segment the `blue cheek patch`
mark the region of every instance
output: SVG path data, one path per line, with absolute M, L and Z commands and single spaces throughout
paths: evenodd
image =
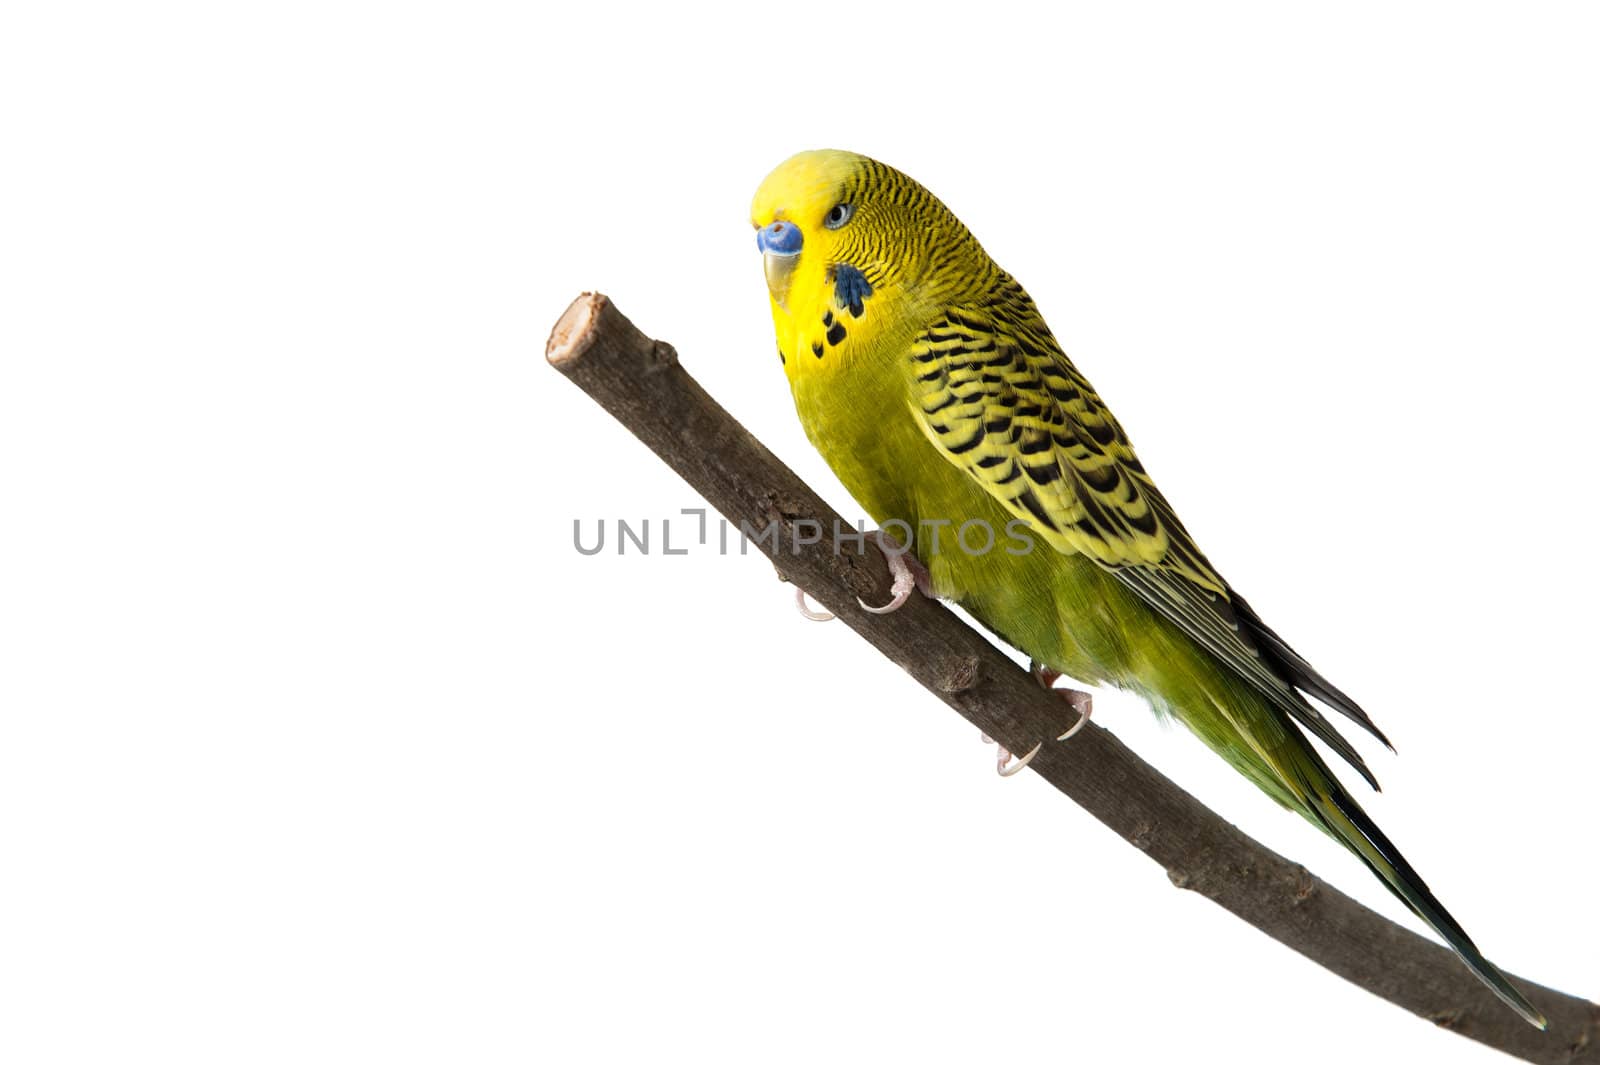
M 867 278 L 859 269 L 847 264 L 839 264 L 834 267 L 834 278 L 837 302 L 840 307 L 848 310 L 852 317 L 859 318 L 864 314 L 864 301 L 872 295 L 874 290 Z

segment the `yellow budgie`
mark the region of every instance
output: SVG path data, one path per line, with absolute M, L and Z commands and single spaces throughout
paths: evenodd
M 1481 953 L 1394 846 L 1335 778 L 1301 729 L 1325 741 L 1375 786 L 1365 762 L 1306 695 L 1384 739 L 1364 711 L 1279 638 L 1209 564 L 1135 455 L 1127 436 L 1083 375 L 1068 360 L 1025 290 L 990 258 L 960 221 L 920 184 L 889 166 L 850 152 L 813 150 L 787 160 L 762 182 L 752 206 L 784 371 L 808 437 L 879 526 L 904 528 L 934 593 L 955 602 L 1034 660 L 1037 671 L 1130 690 L 1183 724 L 1265 792 L 1342 843 L 1451 946 L 1490 989 L 1531 1023 L 1543 1028 L 1544 1018 Z M 1036 550 L 1011 550 L 1007 529 L 1030 533 Z

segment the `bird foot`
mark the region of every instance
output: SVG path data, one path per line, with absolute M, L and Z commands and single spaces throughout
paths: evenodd
M 1057 689 L 1052 686 L 1063 674 L 1035 659 L 1030 665 L 1030 671 L 1041 687 L 1058 695 L 1079 715 L 1078 719 L 1065 733 L 1057 737 L 1058 741 L 1066 740 L 1074 735 L 1088 723 L 1092 710 L 1092 697 L 1090 693 L 1069 689 Z M 1042 747 L 1042 741 L 1025 755 L 1013 762 L 1014 755 L 1003 746 L 998 747 L 997 772 L 1002 777 L 1013 776 L 1027 766 Z M 996 743 L 993 739 L 984 733 L 980 737 L 984 743 Z
M 1058 742 L 1071 738 L 1089 722 L 1092 712 L 1092 697 L 1091 693 L 1070 689 L 1055 689 L 1054 684 L 1063 674 L 1035 659 L 1030 666 L 1031 673 L 1042 687 L 1060 696 L 1079 716 L 1077 721 L 1065 732 L 1057 738 Z
M 913 591 L 919 591 L 930 598 L 934 597 L 930 573 L 910 551 L 893 536 L 880 529 L 865 534 L 872 538 L 884 556 L 893 580 L 890 601 L 881 607 L 874 607 L 857 597 L 862 610 L 875 614 L 891 613 L 903 606 Z M 796 587 L 796 606 L 802 616 L 813 621 L 824 622 L 834 620 L 836 615 L 825 610 L 813 610 L 803 589 Z
M 892 599 L 882 607 L 873 607 L 858 597 L 858 602 L 863 610 L 875 614 L 889 614 L 901 608 L 914 591 L 920 591 L 926 596 L 933 598 L 931 578 L 927 570 L 911 552 L 909 547 L 901 543 L 893 536 L 880 529 L 868 534 L 877 544 L 884 556 L 893 579 L 891 589 Z

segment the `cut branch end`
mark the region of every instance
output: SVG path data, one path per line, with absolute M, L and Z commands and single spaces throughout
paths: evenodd
M 546 345 L 546 358 L 553 366 L 560 368 L 580 358 L 591 347 L 598 332 L 596 326 L 603 306 L 610 301 L 600 293 L 585 292 L 573 301 L 554 326 Z

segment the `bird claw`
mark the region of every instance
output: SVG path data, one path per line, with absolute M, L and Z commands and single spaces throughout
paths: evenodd
M 921 590 L 927 596 L 932 597 L 931 579 L 925 567 L 910 553 L 910 549 L 882 530 L 875 530 L 870 534 L 884 556 L 893 580 L 891 588 L 892 598 L 886 605 L 876 607 L 868 604 L 858 596 L 858 603 L 864 611 L 879 615 L 891 613 L 901 608 L 909 599 L 913 591 Z
M 914 591 L 920 591 L 931 598 L 933 594 L 930 574 L 911 553 L 892 536 L 880 530 L 875 530 L 870 534 L 884 556 L 893 580 L 891 587 L 892 599 L 881 607 L 871 606 L 858 597 L 858 603 L 864 611 L 875 614 L 889 614 L 902 607 Z M 825 622 L 834 620 L 836 615 L 825 610 L 814 610 L 810 607 L 806 592 L 797 586 L 795 590 L 797 609 L 802 616 L 812 621 Z
M 1092 697 L 1090 693 L 1069 689 L 1056 689 L 1052 686 L 1063 674 L 1035 659 L 1030 665 L 1030 671 L 1041 686 L 1059 696 L 1079 715 L 1078 720 L 1065 732 L 1056 738 L 1058 742 L 1068 739 L 1080 731 L 1089 722 L 1092 712 Z
M 1025 755 L 1012 764 L 1013 754 L 1003 746 L 997 746 L 997 762 L 996 767 L 998 775 L 1002 777 L 1009 777 L 1015 775 L 1028 765 L 1041 748 L 1043 743 L 1039 743 Z M 996 743 L 993 739 L 985 734 L 979 734 L 983 743 Z
M 1057 738 L 1058 742 L 1069 739 L 1080 731 L 1089 723 L 1092 713 L 1092 696 L 1086 692 L 1071 690 L 1057 690 L 1057 692 L 1079 715 L 1078 720 Z
M 807 619 L 818 622 L 827 622 L 835 619 L 835 615 L 826 611 L 813 611 L 808 604 L 806 592 L 801 588 L 797 586 L 795 590 L 796 594 L 796 605 L 800 614 Z
M 892 599 L 884 605 L 876 607 L 869 604 L 858 596 L 858 603 L 865 612 L 879 615 L 891 613 L 903 606 L 915 589 L 915 583 L 906 564 L 895 555 L 885 555 L 894 579 L 891 587 Z
M 1018 773 L 1027 766 L 1042 747 L 1042 743 L 1039 743 L 1024 756 L 1008 766 L 1011 756 L 1010 752 L 1003 748 L 999 748 L 999 755 L 996 768 L 999 776 L 1004 777 L 1009 777 Z

